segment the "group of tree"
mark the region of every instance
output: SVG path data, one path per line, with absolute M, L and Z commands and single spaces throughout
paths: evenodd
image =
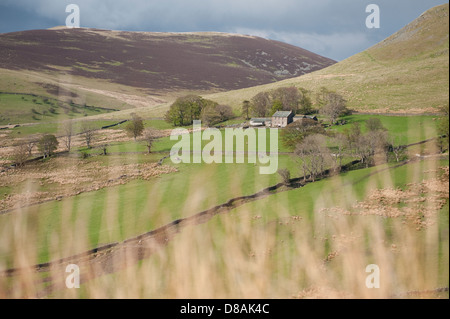
M 242 105 L 242 114 L 248 120 L 250 115 L 254 117 L 265 117 L 273 115 L 276 111 L 292 111 L 297 114 L 302 114 L 306 115 L 318 112 L 328 119 L 333 126 L 339 117 L 350 114 L 350 110 L 347 107 L 347 102 L 341 94 L 331 91 L 323 86 L 316 95 L 315 103 L 316 109 L 313 106 L 310 91 L 302 88 L 293 87 L 282 87 L 269 91 L 264 91 L 257 94 L 249 101 L 245 100 Z
M 83 121 L 76 130 L 71 121 L 63 122 L 58 134 L 58 138 L 52 134 L 47 134 L 31 135 L 14 146 L 12 157 L 16 166 L 19 167 L 23 166 L 32 156 L 34 148 L 37 148 L 38 152 L 44 159 L 52 156 L 57 149 L 59 145 L 58 139 L 63 142 L 64 150 L 71 151 L 73 144 L 73 137 L 78 134 L 84 142 L 86 148 L 91 149 L 97 134 L 98 129 L 89 121 Z M 129 136 L 133 137 L 135 141 L 139 138 L 144 142 L 149 154 L 151 152 L 154 141 L 159 137 L 158 131 L 151 128 L 145 129 L 143 119 L 137 115 L 133 113 L 125 129 Z M 102 154 L 107 155 L 107 144 L 98 145 L 102 150 Z
M 283 143 L 288 147 L 292 149 L 295 144 L 294 153 L 305 179 L 308 177 L 314 182 L 327 169 L 334 171 L 339 171 L 342 166 L 344 158 L 353 157 L 358 158 L 363 165 L 367 167 L 371 165 L 385 163 L 388 159 L 388 155 L 390 152 L 394 153 L 397 161 L 401 158 L 401 152 L 404 151 L 404 147 L 394 144 L 389 140 L 387 130 L 378 118 L 373 118 L 366 121 L 366 129 L 364 134 L 359 123 L 355 122 L 341 132 L 336 132 L 326 131 L 317 124 L 307 121 L 294 122 L 282 131 L 281 136 Z
M 261 92 L 256 95 L 249 101 L 244 101 L 242 105 L 242 114 L 248 119 L 250 114 L 256 117 L 264 117 L 273 115 L 276 111 L 292 111 L 297 114 L 309 114 L 313 111 L 311 97 L 310 99 L 309 91 L 303 88 L 298 88 L 291 86 L 293 87 L 281 87 L 274 90 Z
M 202 122 L 209 126 L 214 125 L 232 118 L 234 115 L 230 106 L 224 105 L 220 105 L 216 102 L 193 95 L 189 95 L 179 98 L 171 105 L 169 110 L 165 113 L 165 120 L 175 126 L 185 126 L 192 125 L 194 120 L 202 120 Z
M 374 164 L 386 163 L 389 150 L 391 150 L 388 137 L 388 132 L 381 122 L 378 118 L 373 118 L 366 121 L 366 132 L 363 134 L 360 124 L 357 122 L 351 124 L 350 128 L 344 129 L 343 133 L 336 136 L 342 141 L 343 149 L 346 150 L 347 155 L 358 157 L 362 164 L 363 164 L 367 167 Z
M 37 146 L 39 152 L 44 159 L 49 157 L 54 154 L 58 147 L 59 143 L 55 135 L 51 134 L 45 134 L 38 137 L 29 137 L 25 140 L 15 146 L 12 155 L 14 162 L 17 167 L 21 167 L 29 160 L 32 155 L 33 149 Z
M 129 136 L 133 137 L 135 141 L 140 140 L 144 142 L 148 152 L 150 155 L 155 140 L 159 137 L 157 130 L 150 128 L 146 128 L 144 123 L 143 118 L 132 112 L 131 118 L 127 125 L 125 126 L 125 130 Z

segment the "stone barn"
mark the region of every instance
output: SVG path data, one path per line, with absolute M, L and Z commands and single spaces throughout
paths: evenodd
M 272 127 L 281 127 L 283 128 L 292 123 L 295 115 L 294 112 L 290 111 L 279 111 L 275 113 L 274 113 L 272 117 Z

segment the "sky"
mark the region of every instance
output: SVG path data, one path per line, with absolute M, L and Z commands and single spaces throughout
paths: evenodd
M 80 27 L 130 31 L 173 32 L 214 31 L 254 35 L 295 45 L 332 59 L 340 61 L 374 45 L 397 31 L 428 9 L 449 2 L 441 0 L 256 0 L 37 0 L 0 0 L 0 33 L 37 29 L 44 29 L 64 25 L 68 15 L 65 11 L 67 4 L 76 4 L 80 9 Z M 367 13 L 365 8 L 370 4 L 378 5 L 380 12 L 380 28 L 367 28 L 366 21 L 371 12 Z

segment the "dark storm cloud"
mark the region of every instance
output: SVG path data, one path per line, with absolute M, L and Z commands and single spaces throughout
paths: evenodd
M 261 36 L 290 43 L 310 50 L 325 56 L 340 60 L 352 55 L 380 41 L 393 33 L 433 6 L 449 2 L 441 0 L 370 0 L 318 0 L 314 1 L 298 0 L 151 0 L 68 0 L 3 0 L 0 6 L 2 19 L 9 16 L 8 25 L 0 24 L 0 32 L 12 31 L 10 25 L 20 30 L 31 28 L 37 28 L 40 23 L 45 29 L 52 20 L 55 25 L 64 25 L 66 16 L 65 5 L 72 3 L 78 4 L 81 11 L 81 26 L 108 29 L 142 31 L 176 32 L 195 31 L 214 31 L 243 33 Z M 368 15 L 365 11 L 366 6 L 372 3 L 378 4 L 381 11 L 381 29 L 366 29 L 365 20 Z M 17 22 L 11 16 L 17 15 L 22 11 L 22 21 Z

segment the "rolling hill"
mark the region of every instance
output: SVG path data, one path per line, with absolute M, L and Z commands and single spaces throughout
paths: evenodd
M 312 96 L 323 87 L 336 91 L 346 98 L 351 109 L 364 112 L 385 113 L 433 113 L 449 101 L 449 4 L 432 8 L 390 37 L 370 48 L 338 63 L 286 44 L 254 37 L 217 33 L 176 33 L 170 34 L 108 31 L 87 29 L 71 30 L 64 29 L 31 31 L 5 34 L 0 35 L 0 91 L 30 93 L 67 99 L 71 98 L 75 103 L 122 110 L 118 112 L 96 115 L 95 118 L 128 118 L 130 112 L 136 112 L 146 117 L 162 116 L 174 98 L 188 92 L 195 93 L 224 104 L 228 104 L 239 110 L 243 100 L 248 100 L 260 92 L 283 86 L 303 87 L 311 91 Z
M 385 113 L 432 113 L 449 102 L 449 5 L 445 4 L 430 9 L 396 33 L 372 47 L 345 60 L 324 69 L 305 75 L 271 84 L 229 92 L 209 95 L 208 98 L 239 108 L 243 100 L 251 98 L 259 92 L 283 86 L 292 86 L 303 87 L 310 90 L 314 93 L 319 91 L 322 86 L 341 94 L 347 99 L 349 107 L 358 111 Z
M 68 97 L 79 103 L 87 102 L 103 107 L 123 108 L 149 106 L 172 100 L 174 96 L 188 92 L 210 93 L 242 88 L 274 82 L 308 73 L 332 65 L 335 61 L 294 46 L 279 42 L 256 37 L 233 34 L 206 32 L 200 33 L 160 33 L 112 31 L 93 29 L 77 29 L 56 28 L 48 30 L 37 30 L 0 34 L 0 92 L 31 93 L 54 97 L 59 96 Z

